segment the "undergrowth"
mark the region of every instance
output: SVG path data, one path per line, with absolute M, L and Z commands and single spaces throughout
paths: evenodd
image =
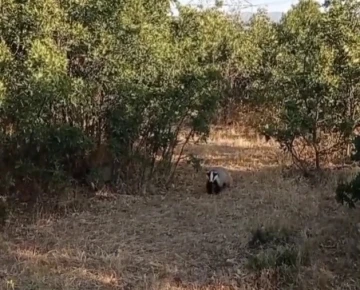
M 280 282 L 287 284 L 296 282 L 296 276 L 302 266 L 308 266 L 310 263 L 310 254 L 305 242 L 301 240 L 295 231 L 286 227 L 280 227 L 273 226 L 265 228 L 259 228 L 252 232 L 252 238 L 248 245 L 251 250 L 247 263 L 247 268 L 252 271 L 259 273 L 265 270 L 272 270 L 278 274 Z

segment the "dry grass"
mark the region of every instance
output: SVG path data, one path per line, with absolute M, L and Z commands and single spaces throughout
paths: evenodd
M 173 190 L 166 195 L 156 195 L 147 197 L 119 196 L 112 200 L 95 201 L 85 211 L 69 214 L 61 218 L 37 216 L 36 222 L 21 226 L 14 216 L 0 237 L 0 289 L 156 289 L 160 290 L 171 289 L 329 289 L 360 289 L 359 252 L 359 236 L 355 224 L 360 221 L 360 213 L 341 207 L 333 200 L 336 173 L 320 184 L 314 185 L 295 177 L 284 177 L 282 166 L 288 162 L 271 142 L 266 143 L 259 138 L 245 137 L 231 129 L 214 131 L 208 144 L 188 146 L 187 151 L 196 154 L 205 160 L 205 165 L 220 165 L 231 169 L 235 182 L 235 187 L 217 196 L 206 195 L 204 186 L 205 170 L 196 172 L 186 165 L 181 166 Z M 291 281 L 281 285 L 282 274 L 276 267 L 253 271 L 246 267 L 248 257 L 251 252 L 247 244 L 251 237 L 251 231 L 262 225 L 291 229 L 301 237 L 301 247 L 306 246 L 310 253 L 310 263 L 296 268 Z

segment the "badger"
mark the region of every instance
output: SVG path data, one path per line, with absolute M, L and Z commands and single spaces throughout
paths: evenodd
M 219 194 L 224 188 L 232 186 L 233 180 L 230 174 L 225 168 L 221 167 L 215 167 L 210 169 L 207 173 L 207 177 L 208 179 L 206 185 L 206 189 L 208 194 Z

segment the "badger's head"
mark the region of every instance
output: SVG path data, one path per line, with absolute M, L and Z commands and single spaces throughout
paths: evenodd
M 207 192 L 210 194 L 214 193 L 212 192 L 218 193 L 219 191 L 219 184 L 218 186 L 219 174 L 215 170 L 211 170 L 207 172 Z
M 211 183 L 217 182 L 219 178 L 219 176 L 218 172 L 214 171 L 215 170 L 211 170 L 207 172 L 208 181 Z

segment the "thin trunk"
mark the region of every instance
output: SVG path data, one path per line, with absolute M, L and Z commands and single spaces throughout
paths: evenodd
M 169 175 L 168 179 L 166 183 L 167 186 L 171 180 L 174 176 L 175 172 L 180 161 L 185 147 L 188 143 L 190 139 L 193 134 L 193 130 L 191 130 L 183 144 L 180 151 L 179 156 L 177 159 L 173 168 Z
M 320 154 L 318 146 L 318 138 L 320 137 L 318 133 L 318 126 L 317 128 L 319 117 L 319 112 L 318 108 L 317 108 L 315 120 L 312 134 L 313 133 L 312 139 L 313 146 L 315 153 L 315 165 L 317 170 L 321 169 L 320 168 Z M 319 132 L 320 134 L 320 129 Z

